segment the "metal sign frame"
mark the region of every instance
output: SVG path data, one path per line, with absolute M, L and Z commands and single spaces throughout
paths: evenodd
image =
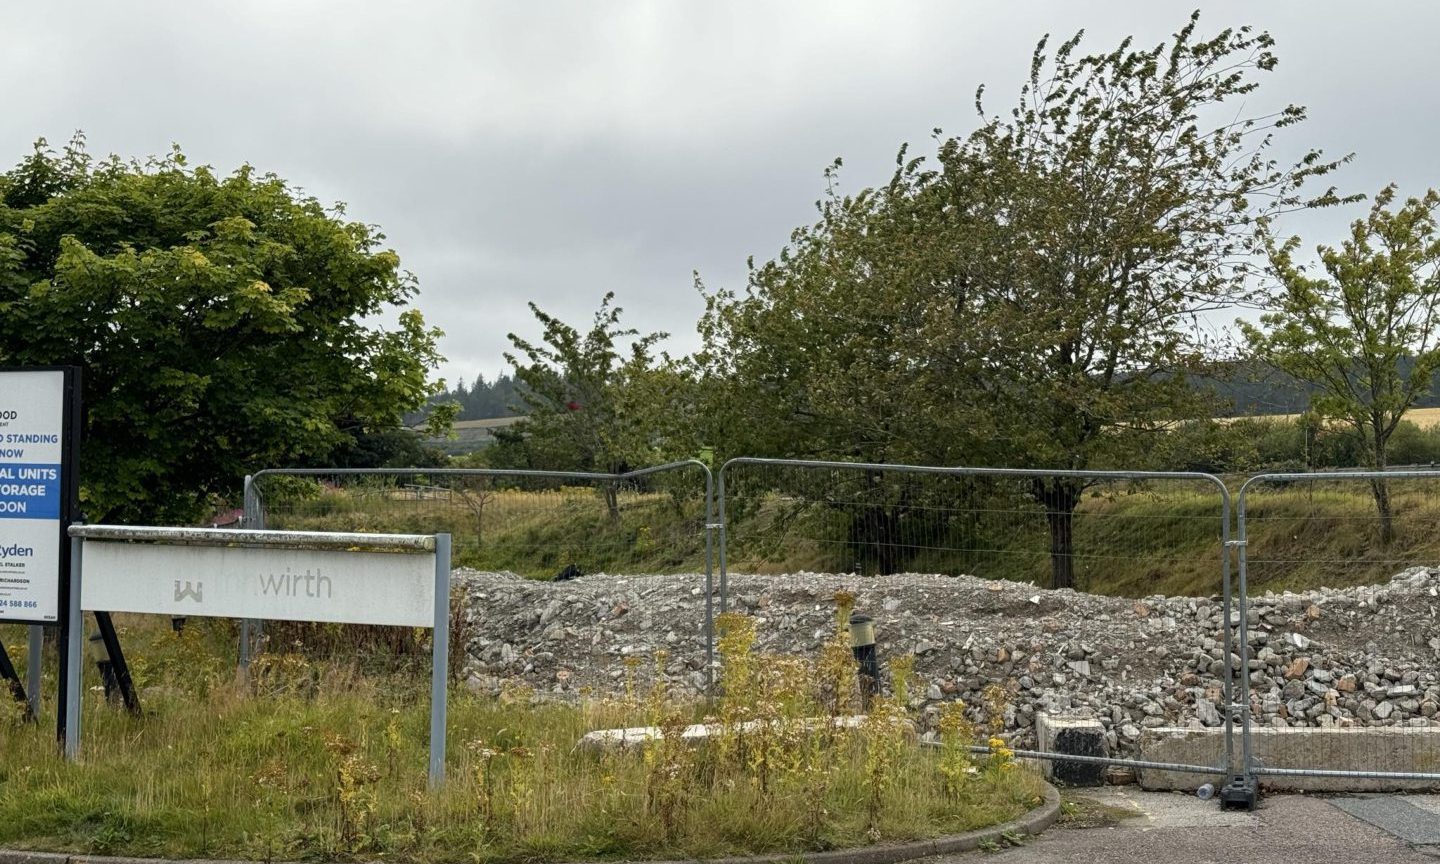
M 80 517 L 78 460 L 83 424 L 83 373 L 81 367 L 60 365 L 18 367 L 0 366 L 0 374 L 62 373 L 62 413 L 60 433 L 61 445 L 60 507 L 57 522 L 57 616 L 51 621 L 7 617 L 3 623 L 29 624 L 26 688 L 26 713 L 29 718 L 37 720 L 41 711 L 43 627 L 57 627 L 61 630 L 58 641 L 59 665 L 56 729 L 57 738 L 62 738 L 66 720 L 64 694 L 67 688 L 66 674 L 70 665 L 67 614 L 69 603 L 70 544 L 66 542 L 68 527 Z
M 78 473 L 76 469 L 81 414 L 80 389 L 81 371 L 78 367 L 62 366 L 36 366 L 32 367 L 0 367 L 0 376 L 38 373 L 61 374 L 61 420 L 58 432 L 60 447 L 59 508 L 56 518 L 56 552 L 59 562 L 55 576 L 56 586 L 56 616 L 52 619 L 21 617 L 4 617 L 0 623 L 42 626 L 59 626 L 64 622 L 66 606 L 66 581 L 68 546 L 66 542 L 66 529 L 75 519 L 78 512 Z
M 70 588 L 68 602 L 67 688 L 64 694 L 64 754 L 72 761 L 78 758 L 81 732 L 82 664 L 84 551 L 87 540 L 113 544 L 156 544 L 170 546 L 222 547 L 243 554 L 243 549 L 289 549 L 371 553 L 379 551 L 401 554 L 426 554 L 434 556 L 432 664 L 429 778 L 432 788 L 444 782 L 448 684 L 451 560 L 451 538 L 450 534 L 420 535 L 364 534 L 92 525 L 76 525 L 70 527 Z M 153 578 L 164 583 L 172 579 L 172 573 L 157 573 Z M 168 614 L 168 610 L 156 609 L 153 614 Z M 198 610 L 189 614 L 206 615 Z

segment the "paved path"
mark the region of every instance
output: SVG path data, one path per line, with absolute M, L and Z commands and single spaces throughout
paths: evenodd
M 1023 846 L 992 854 L 974 853 L 944 859 L 955 864 L 972 864 L 981 859 L 999 864 L 1128 864 L 1295 864 L 1314 861 L 1336 864 L 1434 864 L 1440 857 L 1440 796 L 1359 796 L 1323 798 L 1299 795 L 1269 796 L 1255 812 L 1221 811 L 1217 803 L 1175 793 L 1147 793 L 1123 786 L 1078 791 L 1074 794 L 1137 813 L 1114 827 L 1079 829 L 1056 827 Z

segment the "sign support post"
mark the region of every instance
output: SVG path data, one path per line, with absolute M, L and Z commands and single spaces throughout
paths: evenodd
M 27 709 L 29 720 L 38 721 L 41 709 L 41 699 L 43 667 L 44 628 L 38 625 L 30 625 L 28 629 L 27 688 L 29 699 Z
M 84 628 L 81 595 L 83 540 L 73 536 L 70 540 L 70 589 L 68 599 L 68 619 L 61 646 L 63 662 L 62 673 L 61 731 L 65 758 L 74 762 L 78 755 L 81 726 L 80 700 L 83 680 L 82 675 L 83 642 Z
M 435 535 L 434 621 L 432 635 L 432 673 L 429 781 L 431 788 L 437 788 L 444 783 L 445 770 L 448 687 L 451 556 L 451 534 L 444 533 Z

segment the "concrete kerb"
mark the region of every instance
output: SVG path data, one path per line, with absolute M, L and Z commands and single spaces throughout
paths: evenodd
M 998 825 L 965 833 L 906 843 L 877 845 L 851 849 L 809 853 L 782 853 L 743 857 L 704 859 L 703 864 L 791 864 L 802 861 L 811 864 L 887 864 L 975 850 L 990 843 L 1001 843 L 1007 835 L 1035 836 L 1052 826 L 1060 816 L 1061 802 L 1058 789 L 1046 783 L 1044 802 L 1017 819 Z M 0 864 L 256 864 L 248 861 L 193 859 L 183 860 L 115 857 L 0 849 Z M 650 862 L 656 864 L 702 864 L 694 860 Z

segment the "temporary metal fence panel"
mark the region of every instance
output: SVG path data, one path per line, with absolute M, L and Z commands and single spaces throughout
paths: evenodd
M 246 525 L 297 530 L 380 531 L 446 531 L 452 535 L 457 565 L 483 572 L 512 573 L 530 580 L 566 582 L 565 589 L 529 582 L 521 585 L 497 583 L 490 595 L 534 605 L 523 612 L 545 617 L 547 623 L 579 628 L 630 626 L 617 618 L 637 603 L 663 606 L 675 619 L 676 640 L 666 645 L 666 672 L 677 680 L 708 687 L 713 657 L 712 540 L 714 498 L 712 473 L 703 462 L 688 460 L 618 474 L 490 469 L 430 468 L 347 469 L 265 469 L 246 479 Z M 502 679 L 514 664 L 546 663 L 542 634 L 537 630 L 535 644 L 518 645 L 515 658 L 472 658 L 471 667 Z M 614 646 L 599 644 L 594 650 L 605 651 Z M 587 620 L 573 619 L 581 608 Z M 482 617 L 496 610 L 477 608 Z
M 1223 738 L 1224 761 L 1183 763 L 1178 770 L 1228 776 L 1237 765 L 1232 741 L 1238 665 L 1224 661 L 1232 655 L 1230 497 L 1224 483 L 1210 474 L 962 468 L 742 458 L 725 463 L 718 477 L 721 540 L 719 555 L 722 606 L 766 618 L 764 627 L 792 631 L 783 644 L 811 645 L 822 638 L 825 597 L 812 576 L 802 580 L 778 574 L 832 573 L 818 583 L 856 596 L 856 609 L 874 616 L 887 651 L 913 654 L 932 686 L 929 700 L 961 698 L 972 707 L 983 701 L 983 685 L 997 680 L 1009 691 L 1020 745 L 1034 739 L 1028 728 L 1038 714 L 1088 712 L 1104 724 L 1112 748 L 1105 764 L 1176 768 L 1136 759 L 1142 729 L 1204 726 Z M 782 615 L 766 611 L 770 593 L 814 597 L 817 614 Z M 1036 591 L 1058 577 L 1063 585 L 1109 598 Z M 1028 748 L 1016 752 L 1039 758 L 1060 758 Z M 1152 597 L 1167 590 L 1199 599 Z
M 1440 786 L 1440 677 L 1435 666 L 1440 644 L 1433 627 L 1440 604 L 1440 470 L 1259 474 L 1242 485 L 1238 498 L 1240 656 L 1249 673 L 1243 752 L 1249 771 L 1260 778 L 1319 777 L 1344 779 L 1346 788 L 1396 789 L 1405 783 Z

